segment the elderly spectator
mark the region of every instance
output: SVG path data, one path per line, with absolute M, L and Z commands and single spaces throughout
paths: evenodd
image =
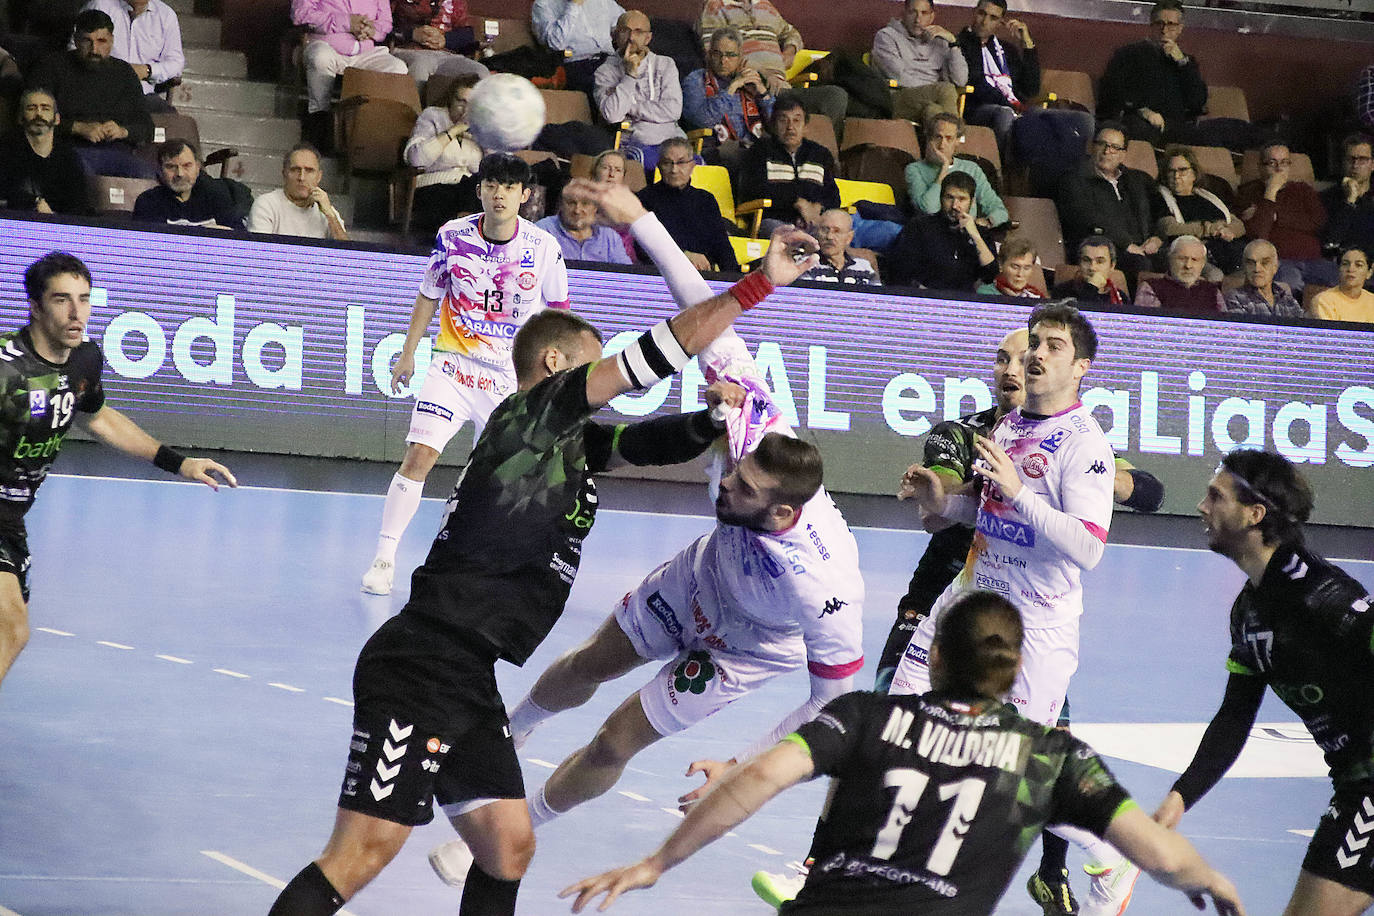
M 876 269 L 866 259 L 856 257 L 848 251 L 854 237 L 854 231 L 850 215 L 842 209 L 834 208 L 825 211 L 812 231 L 819 245 L 819 263 L 802 275 L 801 279 L 845 285 L 879 285 L 880 281 Z
M 429 79 L 437 73 L 460 75 L 473 74 L 480 79 L 488 75 L 487 66 L 466 56 L 477 49 L 478 44 L 470 26 L 467 0 L 391 0 L 392 24 L 390 39 L 393 54 L 404 63 L 422 94 Z
M 612 228 L 597 223 L 597 204 L 592 198 L 578 191 L 575 186 L 570 186 L 561 194 L 558 213 L 539 220 L 535 225 L 551 234 L 557 241 L 565 258 L 569 260 L 629 265 L 630 261 L 620 236 Z
M 29 86 L 49 89 L 62 116 L 57 129 L 72 138 L 75 148 L 88 170 L 101 175 L 148 178 L 157 177 L 151 163 L 135 154 L 135 147 L 152 141 L 153 123 L 144 103 L 140 81 L 129 63 L 111 57 L 114 24 L 105 12 L 87 9 L 77 16 L 74 31 L 75 48 L 43 58 L 28 77 Z
M 1158 0 L 1151 9 L 1150 38 L 1118 48 L 1109 62 L 1102 80 L 1098 104 L 1098 118 L 1121 120 L 1130 138 L 1146 140 L 1157 145 L 1163 140 L 1186 139 L 1191 125 L 1205 109 L 1208 93 L 1196 60 L 1184 52 L 1178 44 L 1183 31 L 1183 6 L 1180 0 Z
M 1037 50 L 1026 25 L 1022 20 L 1006 18 L 1007 0 L 979 0 L 974 10 L 972 24 L 959 34 L 957 42 L 967 64 L 968 82 L 975 88 L 963 113 L 969 123 L 990 127 L 998 137 L 999 145 L 1005 146 L 1018 114 L 1026 110 L 1027 103 L 1040 93 L 1041 74 Z M 1006 41 L 998 37 L 999 31 L 1008 37 Z
M 685 136 L 677 122 L 682 113 L 683 95 L 677 67 L 673 60 L 648 50 L 652 35 L 650 19 L 643 12 L 634 10 L 624 13 L 617 22 L 612 38 L 616 54 L 608 58 L 596 71 L 594 97 L 603 119 L 613 124 L 628 120 L 630 124 L 630 136 L 621 142 L 621 148 L 643 163 L 647 174 L 651 173 L 656 163 L 658 145 L 668 138 Z
M 312 145 L 302 142 L 291 148 L 283 159 L 283 188 L 269 192 L 255 199 L 248 218 L 248 230 L 252 232 L 344 241 L 348 238 L 341 216 L 333 206 L 328 195 L 320 185 L 322 173 L 319 152 Z
M 999 272 L 992 283 L 980 285 L 976 291 L 981 294 L 1006 296 L 1015 298 L 1046 299 L 1046 291 L 1030 282 L 1034 274 L 1038 252 L 1033 242 L 1027 237 L 1013 234 L 1005 240 L 998 253 Z
M 594 73 L 614 51 L 611 38 L 614 26 L 626 10 L 614 0 L 534 0 L 531 15 L 534 34 L 542 45 L 550 49 L 567 54 L 564 64 L 567 88 L 592 94 L 594 87 Z
M 765 221 L 772 221 L 766 231 L 779 223 L 793 223 L 799 220 L 808 225 L 816 223 L 824 209 L 838 207 L 840 202 L 838 188 L 835 182 L 835 162 L 828 149 L 803 136 L 808 116 L 800 101 L 794 94 L 784 93 L 775 101 L 769 134 L 758 141 L 743 156 L 738 179 L 739 195 L 742 200 L 769 199 L 773 203 L 764 211 Z
M 478 81 L 477 74 L 465 74 L 457 78 L 451 85 L 444 105 L 426 108 L 417 120 L 412 133 L 403 150 L 403 157 L 408 164 L 423 171 L 416 178 L 413 221 L 416 231 L 426 235 L 433 235 L 443 223 L 461 214 L 475 212 L 481 208 L 474 176 L 483 156 L 483 151 L 469 133 L 466 119 L 469 100 Z
M 620 150 L 605 150 L 595 157 L 591 165 L 590 176 L 594 181 L 622 184 L 626 183 L 627 157 Z M 621 239 L 631 263 L 637 263 L 637 254 L 633 237 L 627 225 L 616 229 Z
M 1077 247 L 1077 259 L 1078 273 L 1072 279 L 1059 282 L 1052 289 L 1052 298 L 1072 298 L 1081 303 L 1096 303 L 1112 305 L 1129 305 L 1130 301 L 1125 289 L 1117 285 L 1112 276 L 1117 266 L 1117 251 L 1112 241 L 1104 235 L 1092 235 L 1082 240 Z
M 946 29 L 936 24 L 934 0 L 905 0 L 902 17 L 893 19 L 876 33 L 873 41 L 872 58 L 874 66 L 888 78 L 898 83 L 893 93 L 893 117 L 909 119 L 924 124 L 938 111 L 957 115 L 957 100 L 968 80 L 969 68 L 963 54 L 956 46 L 956 37 Z
M 658 164 L 660 180 L 644 188 L 638 195 L 645 208 L 656 215 L 675 242 L 698 270 L 739 271 L 736 255 L 731 246 L 717 201 L 710 192 L 691 186 L 690 182 L 696 163 L 691 143 L 684 138 L 672 138 L 660 145 Z
M 83 215 L 90 212 L 86 172 L 69 139 L 55 131 L 60 119 L 53 96 L 47 90 L 34 88 L 21 93 L 17 115 L 18 129 L 8 132 L 0 144 L 0 198 L 8 209 Z
M 154 91 L 158 85 L 181 76 L 185 66 L 180 25 L 175 11 L 162 0 L 88 0 L 83 9 L 99 9 L 110 16 L 114 27 L 112 57 L 130 63 L 141 82 L 145 103 L 151 111 L 169 111 L 173 108 Z
M 713 130 L 722 160 L 735 164 L 739 150 L 750 146 L 763 135 L 772 112 L 774 97 L 758 70 L 744 66 L 741 50 L 742 40 L 740 33 L 731 26 L 716 30 L 711 37 L 707 53 L 707 67 L 692 72 L 683 80 L 683 120 L 693 128 Z
M 944 179 L 950 172 L 964 172 L 973 178 L 976 186 L 974 214 L 980 225 L 988 227 L 1005 225 L 1010 218 L 1006 207 L 988 181 L 981 167 L 973 160 L 957 158 L 956 154 L 964 132 L 964 122 L 956 115 L 942 112 L 934 115 L 927 123 L 923 158 L 908 165 L 905 172 L 909 198 L 920 211 L 933 214 L 940 209 L 941 186 Z
M 769 90 L 775 95 L 791 89 L 785 74 L 793 63 L 797 52 L 804 47 L 800 32 L 785 20 L 770 0 L 706 0 L 698 25 L 704 48 L 709 49 L 712 36 L 719 28 L 732 27 L 743 36 L 742 51 L 745 66 L 754 69 L 762 76 Z M 838 128 L 842 124 L 848 105 L 848 94 L 840 86 L 826 85 L 791 91 L 800 99 L 808 112 L 826 114 Z
M 351 67 L 390 73 L 407 73 L 407 65 L 379 43 L 392 31 L 392 16 L 388 0 L 291 0 L 292 24 L 309 27 L 312 34 L 303 52 L 307 93 L 307 118 L 304 135 L 317 146 L 327 147 L 332 133 L 328 112 L 335 78 Z
M 1374 294 L 1367 287 L 1374 275 L 1368 251 L 1356 246 L 1351 246 L 1342 251 L 1339 262 L 1338 286 L 1319 293 L 1313 300 L 1313 314 L 1322 320 L 1374 323 Z
M 1321 234 L 1326 222 L 1326 211 L 1315 189 L 1307 183 L 1293 180 L 1291 176 L 1292 159 L 1289 147 L 1281 142 L 1270 142 L 1260 149 L 1261 177 L 1242 184 L 1237 192 L 1236 207 L 1246 226 L 1248 237 L 1270 240 L 1277 249 L 1280 260 L 1278 279 L 1291 287 L 1296 297 L 1300 295 L 1309 279 L 1321 285 L 1334 285 L 1336 277 L 1334 265 L 1322 258 Z
M 1374 251 L 1374 191 L 1371 187 L 1371 175 L 1374 171 L 1374 141 L 1364 134 L 1353 134 L 1343 140 L 1342 176 L 1339 183 L 1321 192 L 1319 196 L 1327 213 L 1327 221 L 1323 235 L 1324 247 L 1328 249 L 1356 246 L 1364 251 Z
M 133 220 L 175 225 L 240 230 L 244 228 L 244 215 L 238 208 L 225 183 L 213 179 L 203 173 L 199 151 L 195 144 L 183 139 L 172 139 L 160 145 L 157 154 L 161 184 L 140 194 L 135 202 Z
M 970 292 L 981 283 L 991 282 L 997 271 L 995 256 L 980 234 L 972 210 L 976 186 L 973 178 L 964 172 L 952 172 L 943 179 L 941 187 L 941 211 L 935 214 L 918 214 L 908 222 L 892 246 L 884 271 L 890 284 L 916 285 L 931 289 Z
M 1256 239 L 1246 245 L 1243 254 L 1244 285 L 1224 293 L 1225 312 L 1232 313 L 1276 317 L 1303 317 L 1304 311 L 1287 286 L 1275 281 L 1279 260 L 1277 249 L 1268 240 Z
M 1152 267 L 1151 259 L 1162 245 L 1162 240 L 1153 233 L 1153 224 L 1150 218 L 1150 201 L 1153 183 L 1145 173 L 1124 166 L 1126 139 L 1123 129 L 1118 125 L 1108 122 L 1097 129 L 1090 161 L 1076 173 L 1067 177 L 1060 190 L 1058 206 L 1066 243 L 1073 246 L 1089 235 L 1104 235 L 1112 240 L 1118 252 L 1118 265 L 1129 276 Z
M 1135 306 L 1167 309 L 1194 314 L 1218 314 L 1224 311 L 1225 306 L 1218 284 L 1201 279 L 1207 262 L 1207 249 L 1199 238 L 1189 235 L 1183 235 L 1176 238 L 1170 246 L 1168 258 L 1169 272 L 1167 276 L 1142 279 L 1139 283 L 1135 297 Z
M 1191 148 L 1174 144 L 1165 151 L 1165 165 L 1160 182 L 1154 211 L 1156 234 L 1167 241 L 1183 235 L 1193 235 L 1202 239 L 1207 248 L 1209 260 L 1207 279 L 1216 281 L 1240 268 L 1245 226 L 1218 196 L 1198 185 L 1201 169 Z

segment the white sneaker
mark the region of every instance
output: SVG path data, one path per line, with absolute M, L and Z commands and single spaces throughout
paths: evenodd
M 1142 872 L 1139 868 L 1127 860 L 1123 860 L 1113 865 L 1087 864 L 1083 868 L 1091 878 L 1087 899 L 1081 906 L 1081 916 L 1119 916 L 1127 910 L 1135 884 Z
M 428 861 L 439 878 L 446 884 L 453 887 L 462 887 L 474 860 L 473 856 L 467 844 L 459 837 L 434 847 L 428 854 Z
M 394 563 L 378 557 L 374 559 L 370 567 L 362 579 L 362 592 L 369 594 L 383 596 L 391 594 L 395 569 Z

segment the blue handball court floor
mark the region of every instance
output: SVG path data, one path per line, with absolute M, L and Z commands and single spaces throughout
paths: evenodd
M 371 555 L 382 502 L 377 494 L 246 487 L 217 493 L 183 482 L 54 475 L 31 514 L 33 637 L 0 692 L 0 916 L 264 914 L 282 884 L 319 852 L 331 826 L 350 733 L 351 671 L 362 642 L 406 599 L 407 576 L 388 599 L 362 596 L 357 581 Z M 1076 731 L 1105 753 L 1125 784 L 1150 811 L 1188 760 L 1222 693 L 1229 607 L 1242 579 L 1231 563 L 1197 548 L 1113 545 L 1087 581 L 1082 664 L 1071 689 Z M 738 753 L 804 698 L 806 678 L 798 674 L 776 682 L 698 728 L 657 745 L 633 762 L 617 789 L 545 827 L 521 893 L 520 914 L 566 913 L 555 891 L 581 877 L 636 858 L 653 848 L 677 821 L 673 800 L 695 783 L 682 776 L 690 760 Z M 1321 758 L 1296 719 L 1270 695 L 1239 765 L 1183 822 L 1183 831 L 1240 886 L 1251 914 L 1278 913 L 1289 895 L 1308 839 L 1329 795 Z M 804 854 L 825 787 L 818 782 L 796 788 L 645 891 L 621 899 L 612 912 L 657 916 L 768 913 L 748 888 L 755 869 L 779 870 Z M 700 515 L 617 510 L 605 499 L 565 616 L 524 669 L 502 665 L 498 674 L 508 704 L 517 701 L 548 662 L 584 637 L 646 572 L 709 527 L 703 495 Z M 456 913 L 459 895 L 433 878 L 424 853 L 452 832 L 442 818 L 416 832 L 394 864 L 346 906 L 356 916 Z M 924 536 L 906 529 L 856 528 L 867 588 L 865 687 Z M 647 667 L 603 688 L 590 704 L 548 722 L 521 752 L 532 788 L 654 669 Z M 406 572 L 422 559 L 442 507 L 427 499 L 404 541 L 399 564 Z M 1131 911 L 1142 916 L 1194 912 L 1183 897 L 1142 878 Z M 1023 893 L 1027 862 L 997 913 L 1033 916 L 1040 911 Z M 1374 564 L 1356 558 L 1342 563 L 1367 585 L 1374 585 Z

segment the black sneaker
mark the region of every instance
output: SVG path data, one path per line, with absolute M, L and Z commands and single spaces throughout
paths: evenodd
M 1042 908 L 1044 916 L 1077 916 L 1080 911 L 1071 889 L 1067 869 L 1062 869 L 1060 879 L 1046 882 L 1038 871 L 1033 873 L 1027 884 L 1027 892 Z

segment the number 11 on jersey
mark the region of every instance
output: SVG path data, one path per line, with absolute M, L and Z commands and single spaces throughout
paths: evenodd
M 944 802 L 954 797 L 954 802 L 943 828 L 928 857 L 926 868 L 932 874 L 948 876 L 980 804 L 986 784 L 985 780 L 971 777 L 938 786 L 939 799 Z M 884 786 L 897 791 L 886 824 L 879 832 L 871 854 L 873 858 L 887 860 L 896 852 L 903 832 L 910 822 L 929 781 L 928 775 L 914 768 L 895 768 L 885 772 Z

